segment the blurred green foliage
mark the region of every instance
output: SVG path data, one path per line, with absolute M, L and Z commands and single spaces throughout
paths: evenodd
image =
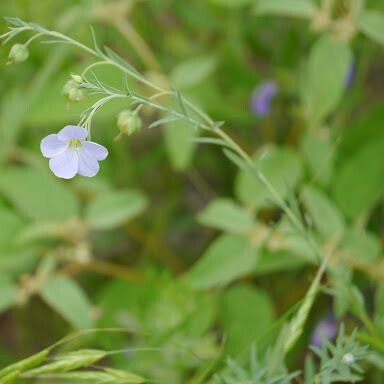
M 122 0 L 98 1 L 14 0 L 0 4 L 0 15 L 18 17 L 62 32 L 91 46 L 90 24 L 94 27 L 100 47 L 110 47 L 156 84 L 179 90 L 216 121 L 225 121 L 225 129 L 252 157 L 255 165 L 302 220 L 308 239 L 304 238 L 295 230 L 265 186 L 244 169 L 236 169 L 215 146 L 197 145 L 198 131 L 182 120 L 170 120 L 147 105 L 140 110 L 142 130 L 131 136 L 121 135 L 116 123 L 118 113 L 128 107 L 126 100 L 112 101 L 95 114 L 91 138 L 107 147 L 110 153 L 96 178 L 55 179 L 38 149 L 41 139 L 66 125 L 79 123 L 81 113 L 99 98 L 90 94 L 77 103 L 69 103 L 61 92 L 71 73 L 80 74 L 94 60 L 87 53 L 67 46 L 30 43 L 28 61 L 7 66 L 9 43 L 0 50 L 1 73 L 0 92 L 0 361 L 2 366 L 46 347 L 76 329 L 107 328 L 111 331 L 86 334 L 70 342 L 75 349 L 89 344 L 101 349 L 124 351 L 106 357 L 107 364 L 165 383 L 270 383 L 273 377 L 278 384 L 294 382 L 295 370 L 305 370 L 305 383 L 355 382 L 360 374 L 360 365 L 352 366 L 342 358 L 349 353 L 364 356 L 365 382 L 382 384 L 384 360 L 383 252 L 384 122 L 384 5 L 382 1 L 238 0 Z M 284 343 L 290 336 L 282 324 L 294 314 L 309 288 L 320 262 L 307 240 L 325 254 L 332 254 L 315 306 L 304 321 L 303 335 L 284 361 Z M 325 343 L 321 351 L 309 352 L 310 335 L 319 320 L 332 311 L 348 330 L 358 329 L 349 340 L 342 331 L 335 346 Z M 255 116 L 250 100 L 253 89 L 271 78 L 280 88 L 267 117 Z M 115 68 L 96 66 L 92 70 L 104 83 L 122 88 L 122 76 Z M 370 347 L 371 353 L 355 345 L 355 339 Z M 132 376 L 120 382 L 141 382 L 141 377 Z M 6 32 L 7 22 L 0 20 L 0 30 Z M 349 70 L 354 70 L 351 82 L 346 82 Z M 163 118 L 164 124 L 146 129 Z M 80 376 L 66 379 L 82 382 Z M 333 6 L 325 13 L 326 3 Z

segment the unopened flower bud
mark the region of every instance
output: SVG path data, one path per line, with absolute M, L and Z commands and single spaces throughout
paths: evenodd
M 29 54 L 29 52 L 27 48 L 22 44 L 14 44 L 11 48 L 8 58 L 8 64 L 15 63 L 19 63 L 24 61 L 28 58 Z
M 124 134 L 131 135 L 141 129 L 142 122 L 140 118 L 137 113 L 128 109 L 122 111 L 118 114 L 117 121 L 117 125 L 121 133 Z
M 355 362 L 355 358 L 354 358 L 353 354 L 349 353 L 345 353 L 342 359 L 342 360 L 345 364 L 350 365 L 354 363 Z
M 73 81 L 78 84 L 82 84 L 84 82 L 82 77 L 80 75 L 74 74 L 72 74 L 70 75 Z
M 66 97 L 68 101 L 72 102 L 76 102 L 80 101 L 84 99 L 85 95 L 84 91 L 80 88 L 79 89 L 79 85 L 76 81 L 72 80 L 70 80 L 64 85 L 63 92 L 64 96 Z

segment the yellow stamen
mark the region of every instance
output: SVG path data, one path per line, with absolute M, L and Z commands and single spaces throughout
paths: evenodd
M 82 145 L 82 141 L 80 140 L 70 140 L 69 142 L 69 146 L 74 149 L 79 149 Z

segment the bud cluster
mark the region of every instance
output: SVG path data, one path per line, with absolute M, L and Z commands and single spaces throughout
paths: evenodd
M 83 81 L 82 77 L 78 75 L 72 74 L 71 76 L 71 80 L 68 80 L 66 84 L 64 85 L 63 89 L 63 93 L 69 102 L 78 102 L 84 99 L 85 95 L 85 94 L 84 90 L 80 87 L 83 82 Z

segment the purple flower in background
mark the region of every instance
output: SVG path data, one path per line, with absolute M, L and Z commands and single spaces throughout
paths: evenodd
M 104 147 L 96 143 L 86 140 L 88 132 L 84 127 L 68 125 L 61 130 L 56 134 L 52 134 L 47 136 L 41 141 L 40 148 L 44 157 L 49 158 L 49 166 L 53 173 L 58 177 L 66 179 L 73 178 L 77 173 L 83 176 L 91 177 L 96 175 L 99 170 L 99 166 L 98 161 L 103 160 L 108 156 L 108 150 Z
M 278 86 L 276 82 L 272 80 L 264 82 L 257 87 L 252 93 L 250 103 L 251 109 L 254 114 L 260 117 L 264 117 L 270 114 L 271 106 L 272 102 L 276 95 L 278 91 Z
M 319 348 L 321 347 L 323 343 L 322 339 L 326 339 L 331 340 L 335 337 L 338 331 L 339 327 L 338 322 L 333 315 L 334 314 L 330 314 L 320 320 L 315 326 L 311 335 L 311 345 L 315 346 Z
M 352 63 L 349 68 L 345 79 L 345 83 L 344 84 L 346 89 L 350 88 L 352 85 L 355 78 L 356 72 L 356 67 L 355 62 L 352 62 Z

